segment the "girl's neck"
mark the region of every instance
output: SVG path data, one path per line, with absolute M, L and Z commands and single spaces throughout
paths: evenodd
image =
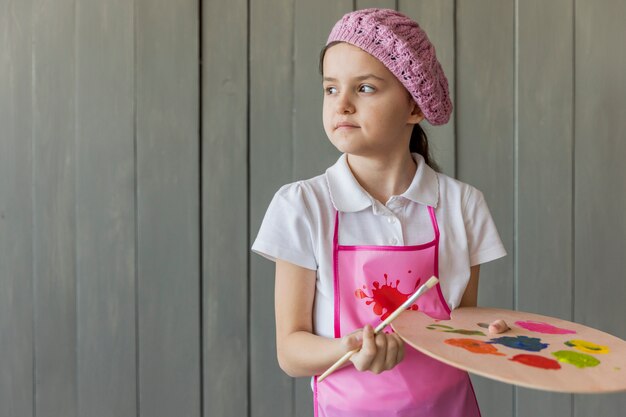
M 348 154 L 347 158 L 349 166 L 354 176 L 359 183 L 369 194 L 380 202 L 384 204 L 394 195 L 399 195 L 403 193 L 407 190 L 411 183 L 417 169 L 417 165 L 408 151 L 398 155 L 389 155 L 376 158 L 352 155 Z

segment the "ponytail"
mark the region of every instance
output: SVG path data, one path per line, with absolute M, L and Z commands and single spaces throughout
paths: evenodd
M 429 148 L 428 141 L 426 134 L 419 124 L 415 124 L 412 132 L 410 140 L 409 147 L 410 152 L 420 154 L 424 159 L 426 164 L 436 171 L 441 172 L 439 167 L 431 156 Z

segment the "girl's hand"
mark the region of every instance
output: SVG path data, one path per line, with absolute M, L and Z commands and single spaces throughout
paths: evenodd
M 494 321 L 490 324 L 489 325 L 488 329 L 489 333 L 494 333 L 496 334 L 505 332 L 509 330 L 511 330 L 510 329 L 504 320 L 499 319 Z
M 374 330 L 371 325 L 366 325 L 363 329 L 346 336 L 342 339 L 342 344 L 345 348 L 348 351 L 360 348 L 358 352 L 352 355 L 350 360 L 358 371 L 368 371 L 378 374 L 391 369 L 403 360 L 404 356 L 404 343 L 400 337 L 394 333 L 380 333 L 374 336 Z

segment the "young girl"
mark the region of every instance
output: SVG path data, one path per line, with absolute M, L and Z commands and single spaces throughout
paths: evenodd
M 320 59 L 324 88 L 323 123 L 328 139 L 344 155 L 321 176 L 283 186 L 272 199 L 252 250 L 276 262 L 275 299 L 278 362 L 284 371 L 292 376 L 318 376 L 349 350 L 360 348 L 348 364 L 319 383 L 313 378 L 315 416 L 413 416 L 470 417 L 480 415 L 468 374 L 425 356 L 404 343 L 394 332 L 373 335 L 373 328 L 395 310 L 417 287 L 434 275 L 441 281 L 412 307 L 438 319 L 448 319 L 452 308 L 477 305 L 479 265 L 506 255 L 482 194 L 477 189 L 437 172 L 429 156 L 427 138 L 418 124 L 425 119 L 434 125 L 446 124 L 452 111 L 447 81 L 426 33 L 412 20 L 394 10 L 368 9 L 346 14 L 333 28 Z

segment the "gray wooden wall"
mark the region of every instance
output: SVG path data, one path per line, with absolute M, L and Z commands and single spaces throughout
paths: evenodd
M 626 25 L 626 3 L 620 0 L 388 0 L 231 0 L 227 1 L 155 0 L 0 0 L 0 417 L 85 416 L 226 416 L 273 417 L 312 416 L 310 388 L 306 379 L 293 380 L 280 372 L 275 358 L 272 264 L 248 251 L 273 193 L 282 184 L 321 173 L 339 156 L 325 138 L 321 124 L 321 90 L 316 57 L 332 24 L 348 10 L 372 6 L 394 7 L 415 18 L 430 33 L 450 82 L 455 108 L 450 124 L 427 130 L 442 170 L 483 190 L 510 256 L 482 267 L 479 302 L 483 305 L 520 309 L 581 322 L 626 339 L 626 140 Z M 474 377 L 483 416 L 617 416 L 626 408 L 626 394 L 578 396 L 537 392 Z

